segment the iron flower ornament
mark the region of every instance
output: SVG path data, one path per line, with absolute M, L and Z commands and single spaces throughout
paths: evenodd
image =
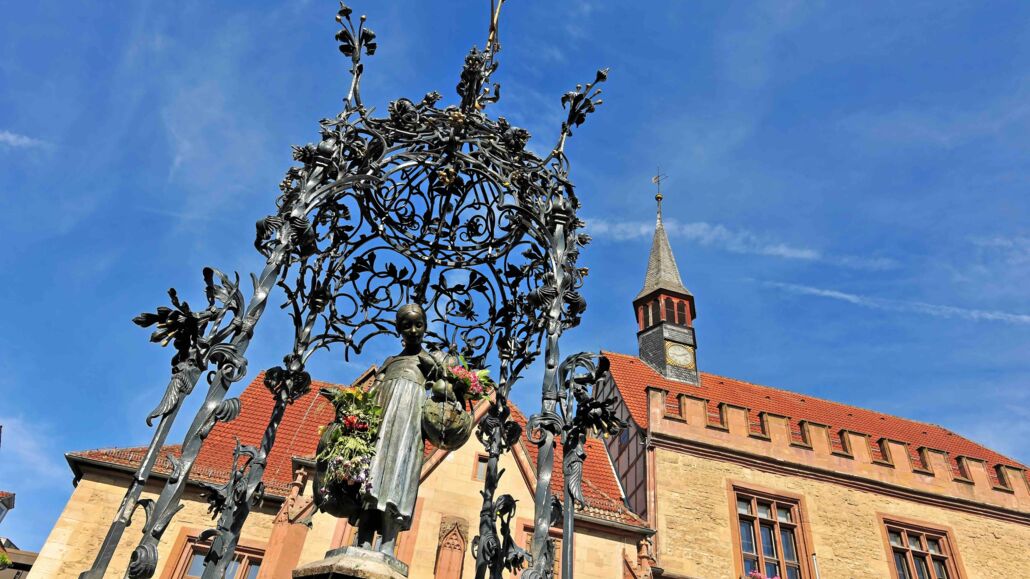
M 532 561 L 526 577 L 551 577 L 553 544 L 547 532 L 558 511 L 549 487 L 556 440 L 566 441 L 566 461 L 582 456 L 581 438 L 589 428 L 616 429 L 602 402 L 593 401 L 586 384 L 605 378 L 598 370 L 578 382 L 559 371 L 558 341 L 563 331 L 577 325 L 587 305 L 580 291 L 587 271 L 576 264 L 582 247 L 588 244 L 565 152 L 566 140 L 599 105 L 606 69 L 560 98 L 566 114 L 554 146 L 543 157 L 528 149 L 529 132 L 485 112 L 502 94 L 496 81 L 500 1 L 493 5 L 489 38 L 483 51 L 473 47 L 465 58 L 456 87 L 457 104 L 441 105 L 443 97 L 434 90 L 417 99 L 398 98 L 378 117 L 360 100 L 364 60 L 378 49 L 376 34 L 342 2 L 337 14 L 339 51 L 349 60 L 351 80 L 341 113 L 319 122 L 318 142 L 292 148 L 295 164 L 284 173 L 274 213 L 256 222 L 254 246 L 265 262 L 261 271 L 250 276 L 252 291 L 246 298 L 238 280 L 209 267 L 204 272 L 208 308 L 196 312 L 171 289 L 172 306 L 136 318 L 137 325 L 157 327 L 151 340 L 176 348 L 166 395 L 146 420 L 158 420 L 155 435 L 91 569 L 79 577 L 102 577 L 135 508 L 144 510 L 143 536 L 132 557 L 126 577 L 151 577 L 157 568 L 157 545 L 178 509 L 201 445 L 216 423 L 234 420 L 241 410 L 239 399 L 226 398 L 229 388 L 247 375 L 246 351 L 273 292 L 281 289 L 294 331 L 293 344 L 282 365 L 265 371 L 265 384 L 274 399 L 274 408 L 259 446 L 237 445 L 228 482 L 207 489 L 216 525 L 202 536 L 212 540 L 203 577 L 213 579 L 223 574 L 247 516 L 265 492 L 261 481 L 285 408 L 310 390 L 306 361 L 318 350 L 333 349 L 347 358 L 360 355 L 371 339 L 395 333 L 391 315 L 401 304 L 418 303 L 427 316 L 426 346 L 466 359 L 472 368 L 497 367 L 495 397 L 476 431 L 488 454 L 479 532 L 473 543 L 478 577 L 498 578 Z M 541 410 L 530 422 L 529 441 L 539 446 L 532 554 L 513 541 L 510 525 L 516 506 L 510 495 L 496 497 L 500 459 L 523 435 L 508 406 L 509 391 L 541 353 L 546 361 Z M 208 389 L 158 499 L 140 498 L 176 414 L 204 374 Z M 583 501 L 573 460 L 566 468 L 571 487 L 565 498 L 565 529 L 571 533 L 571 501 Z

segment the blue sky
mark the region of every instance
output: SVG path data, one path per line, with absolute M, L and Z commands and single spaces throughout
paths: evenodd
M 494 111 L 535 134 L 531 145 L 546 151 L 559 129 L 561 94 L 603 66 L 612 67 L 603 105 L 567 147 L 594 242 L 581 257 L 591 271 L 585 292 L 589 305 L 583 325 L 564 337 L 563 350 L 637 351 L 630 301 L 641 286 L 654 220 L 653 186 L 648 182 L 658 164 L 667 175 L 665 218 L 684 281 L 696 296 L 701 369 L 944 425 L 1026 463 L 1030 461 L 1030 109 L 1030 3 L 621 2 L 509 2 L 502 19 L 501 100 Z M 270 212 L 293 145 L 317 139 L 317 119 L 336 114 L 347 87 L 346 64 L 334 45 L 335 5 L 329 2 L 8 3 L 0 27 L 0 300 L 0 489 L 18 492 L 18 504 L 0 530 L 24 548 L 39 548 L 72 489 L 64 451 L 147 443 L 151 434 L 142 419 L 162 393 L 170 352 L 151 345 L 130 318 L 165 303 L 168 286 L 198 301 L 204 265 L 250 273 L 263 263 L 252 247 L 254 221 Z M 380 51 L 365 64 L 364 101 L 377 106 L 437 89 L 451 100 L 464 53 L 485 39 L 488 2 L 353 2 L 379 35 Z M 248 354 L 252 370 L 276 364 L 292 339 L 279 311 L 270 311 Z M 353 364 L 325 354 L 311 366 L 315 377 L 345 382 L 386 350 Z M 514 396 L 526 408 L 536 407 L 536 374 Z

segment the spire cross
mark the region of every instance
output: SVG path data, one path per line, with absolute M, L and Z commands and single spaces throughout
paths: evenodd
M 662 205 L 663 196 L 661 192 L 661 184 L 667 177 L 667 175 L 661 174 L 659 166 L 656 171 L 656 175 L 652 177 L 651 181 L 657 186 L 657 192 L 655 196 L 655 199 L 657 203 L 657 216 L 659 223 L 661 220 Z

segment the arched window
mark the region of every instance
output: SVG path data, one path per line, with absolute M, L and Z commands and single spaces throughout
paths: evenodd
M 667 322 L 672 323 L 676 323 L 674 301 L 670 298 L 665 298 L 665 318 Z
M 684 326 L 688 325 L 688 320 L 686 310 L 686 301 L 679 301 L 676 306 L 677 312 L 677 323 Z
M 656 299 L 651 305 L 651 309 L 652 325 L 657 325 L 661 320 L 660 302 Z
M 441 538 L 439 544 L 434 576 L 434 579 L 461 579 L 466 546 L 466 540 L 460 524 L 451 523 L 449 531 L 445 525 L 441 530 Z

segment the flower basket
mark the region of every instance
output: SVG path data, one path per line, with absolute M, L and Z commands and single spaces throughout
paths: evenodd
M 370 468 L 381 419 L 381 409 L 376 403 L 375 391 L 354 387 L 334 390 L 322 390 L 322 394 L 331 400 L 336 410 L 336 419 L 322 430 L 317 450 L 314 480 L 314 500 L 319 509 L 336 517 L 352 519 L 361 512 L 363 493 L 371 487 Z
M 449 358 L 446 363 L 453 364 L 446 368 L 447 378 L 438 380 L 431 386 L 432 394 L 423 405 L 422 425 L 424 437 L 436 447 L 445 450 L 455 450 L 461 447 L 470 437 L 472 429 L 472 415 L 465 410 L 466 402 L 474 405 L 477 401 L 487 399 L 492 391 L 492 383 L 488 377 L 488 370 L 471 370 L 461 356 Z
M 435 400 L 429 397 L 423 404 L 422 424 L 423 434 L 435 447 L 445 450 L 455 450 L 461 447 L 470 437 L 472 429 L 472 415 L 463 409 L 463 405 L 454 400 Z
M 327 450 L 341 434 L 342 425 L 334 422 L 327 426 L 319 440 L 314 478 L 314 501 L 319 509 L 337 518 L 349 518 L 359 515 L 362 505 L 360 483 L 353 483 L 326 475 L 330 470 L 331 458 L 327 456 Z

